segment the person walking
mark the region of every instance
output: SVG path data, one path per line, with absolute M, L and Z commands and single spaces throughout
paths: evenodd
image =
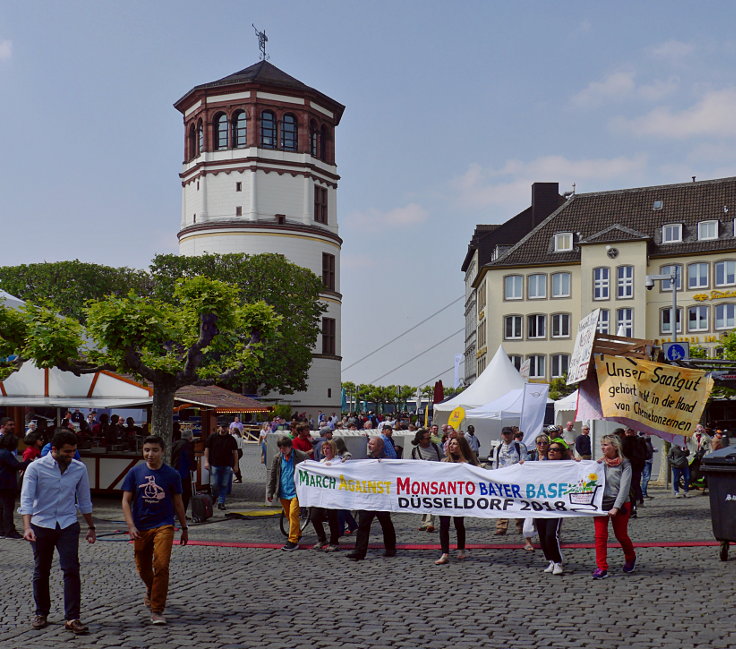
M 30 463 L 24 475 L 19 512 L 23 517 L 24 532 L 23 537 L 32 544 L 34 559 L 33 592 L 35 604 L 35 615 L 31 623 L 32 628 L 38 630 L 47 626 L 51 606 L 49 582 L 54 550 L 58 552 L 60 566 L 64 576 L 64 607 L 65 619 L 64 628 L 79 636 L 90 631 L 81 621 L 81 585 L 78 549 L 80 526 L 77 520 L 77 509 L 81 512 L 88 526 L 86 537 L 88 543 L 93 544 L 96 540 L 96 531 L 92 515 L 92 506 L 88 476 L 86 466 L 80 461 L 73 459 L 77 448 L 77 436 L 67 429 L 57 429 L 52 439 L 50 454 Z
M 371 525 L 374 519 L 377 517 L 382 529 L 384 544 L 384 557 L 394 557 L 396 553 L 396 536 L 390 512 L 363 510 L 359 512 L 358 527 L 356 538 L 355 550 L 347 555 L 348 559 L 356 561 L 365 559 L 367 551 Z M 386 457 L 384 453 L 384 443 L 381 437 L 371 437 L 368 444 L 369 459 L 379 460 Z
M 18 439 L 14 434 L 0 436 L 0 537 L 12 539 L 23 539 L 22 535 L 15 529 L 14 518 L 15 502 L 18 485 L 18 472 L 26 468 L 32 460 L 28 459 L 22 462 L 18 461 L 16 454 Z
M 134 542 L 134 555 L 137 570 L 146 587 L 144 603 L 151 613 L 151 622 L 155 625 L 167 624 L 164 612 L 167 598 L 169 581 L 169 567 L 174 537 L 174 514 L 178 518 L 181 528 L 180 547 L 188 543 L 188 530 L 182 496 L 182 482 L 178 471 L 164 463 L 164 442 L 160 436 L 148 436 L 143 441 L 143 464 L 139 464 L 129 471 L 123 482 L 122 508 L 130 539 Z
M 210 471 L 211 483 L 213 491 L 213 496 L 217 501 L 218 510 L 226 510 L 225 501 L 229 492 L 234 469 L 238 464 L 237 443 L 225 426 L 218 426 L 215 434 L 210 435 L 207 439 L 204 452 L 206 470 Z
M 473 465 L 477 464 L 474 452 L 463 435 L 449 440 L 445 457 L 441 462 L 458 463 L 467 463 Z M 440 515 L 440 542 L 442 555 L 435 561 L 435 565 L 444 565 L 449 563 L 449 529 L 451 517 Z M 467 557 L 465 548 L 466 534 L 464 523 L 464 517 L 452 517 L 457 536 L 457 560 L 463 560 Z
M 549 563 L 543 572 L 558 575 L 563 575 L 563 559 L 561 550 L 559 533 L 562 522 L 561 516 L 554 518 L 534 518 L 534 524 L 537 530 L 541 547 L 545 557 Z M 550 461 L 570 459 L 570 451 L 564 444 L 563 440 L 556 440 L 548 445 L 546 460 Z
M 281 549 L 285 551 L 292 551 L 298 549 L 298 542 L 301 536 L 300 517 L 300 507 L 296 492 L 295 481 L 295 466 L 309 458 L 306 453 L 293 448 L 292 440 L 287 435 L 278 440 L 277 445 L 280 451 L 273 460 L 270 475 L 267 498 L 270 502 L 276 494 L 279 498 L 284 514 L 289 522 L 289 530 L 287 542 Z
M 431 441 L 431 432 L 423 428 L 416 431 L 414 439 L 410 442 L 414 447 L 411 451 L 411 458 L 414 460 L 419 460 L 439 462 L 443 460 L 443 455 L 438 445 Z M 435 515 L 431 513 L 422 514 L 420 527 L 417 530 L 433 533 L 435 529 L 434 523 Z
M 576 451 L 581 460 L 590 460 L 592 457 L 592 452 L 590 434 L 590 426 L 584 425 L 581 430 L 581 434 L 576 437 L 574 443 Z
M 603 455 L 599 461 L 604 471 L 605 481 L 602 504 L 602 508 L 608 514 L 594 517 L 596 569 L 592 572 L 592 578 L 598 580 L 608 578 L 607 546 L 608 536 L 608 524 L 610 519 L 616 539 L 623 549 L 625 561 L 623 571 L 628 574 L 634 571 L 637 557 L 627 529 L 631 509 L 629 501 L 629 493 L 631 485 L 631 463 L 624 457 L 620 437 L 615 434 L 602 436 L 601 447 Z
M 689 492 L 690 474 L 688 460 L 690 452 L 686 445 L 677 445 L 673 443 L 670 448 L 668 455 L 668 459 L 672 472 L 674 497 L 680 498 L 680 479 L 682 478 L 684 485 L 684 490 L 683 497 L 687 498 L 688 490 Z

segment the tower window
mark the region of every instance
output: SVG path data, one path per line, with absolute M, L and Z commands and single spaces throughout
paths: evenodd
M 313 119 L 310 123 L 310 152 L 313 157 L 319 157 L 319 140 L 320 142 L 319 131 L 316 123 Z
M 242 206 L 236 206 L 235 211 L 236 216 L 242 216 Z
M 328 223 L 328 205 L 327 188 L 316 185 L 314 187 L 314 220 L 319 223 L 326 224 Z
M 233 115 L 232 126 L 232 140 L 234 148 L 244 148 L 246 145 L 246 137 L 247 133 L 246 126 L 246 114 L 244 111 L 240 110 Z
M 322 318 L 322 353 L 326 355 L 335 355 L 336 351 L 336 322 L 334 318 L 326 318 Z
M 236 182 L 235 192 L 241 192 L 242 190 L 242 182 Z
M 320 130 L 319 154 L 319 158 L 324 161 L 327 161 L 327 127 L 323 124 Z
M 263 111 L 261 114 L 261 146 L 264 148 L 274 149 L 276 147 L 277 137 L 277 129 L 275 116 L 272 111 Z
M 196 157 L 197 153 L 197 143 L 196 128 L 194 124 L 191 124 L 189 128 L 187 146 L 187 159 L 190 160 Z
M 216 150 L 223 150 L 228 148 L 228 120 L 226 114 L 220 113 L 215 118 L 215 136 Z
M 283 116 L 281 132 L 281 149 L 289 151 L 297 151 L 297 122 L 295 116 L 291 114 L 287 114 Z
M 197 146 L 196 155 L 201 154 L 204 150 L 204 132 L 203 123 L 199 119 L 197 127 Z
M 324 253 L 322 255 L 322 280 L 324 289 L 335 290 L 335 255 Z

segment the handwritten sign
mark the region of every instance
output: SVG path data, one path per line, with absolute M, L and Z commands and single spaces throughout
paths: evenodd
M 580 321 L 573 351 L 570 361 L 567 381 L 567 385 L 572 385 L 578 383 L 586 378 L 588 371 L 600 313 L 600 309 L 596 309 Z
M 693 435 L 713 386 L 713 379 L 706 376 L 705 372 L 630 358 L 609 356 L 595 359 L 603 417 L 617 418 L 624 417 L 660 431 L 686 436 Z

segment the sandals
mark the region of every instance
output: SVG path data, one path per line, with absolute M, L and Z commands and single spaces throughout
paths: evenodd
M 449 555 L 443 553 L 439 559 L 435 561 L 435 565 L 444 565 L 449 563 Z

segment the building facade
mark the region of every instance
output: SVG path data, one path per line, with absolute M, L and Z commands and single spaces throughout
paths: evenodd
M 473 283 L 477 292 L 477 374 L 501 343 L 518 369 L 525 360 L 530 360 L 530 381 L 546 381 L 566 375 L 579 319 L 600 307 L 599 331 L 655 340 L 658 344 L 672 340 L 672 289 L 670 280 L 655 281 L 651 287 L 646 287 L 646 276 L 677 273 L 677 339 L 703 347 L 710 357 L 719 357 L 720 337 L 736 325 L 736 178 L 573 195 L 519 241 L 479 268 Z
M 180 255 L 198 255 L 208 253 L 281 253 L 291 262 L 309 269 L 324 280 L 320 299 L 326 305 L 320 337 L 314 350 L 307 391 L 290 395 L 267 395 L 268 399 L 289 403 L 298 411 L 334 410 L 340 408 L 341 314 L 340 273 L 341 239 L 338 234 L 336 194 L 339 180 L 335 159 L 335 131 L 345 107 L 265 61 L 260 62 L 217 81 L 197 85 L 174 104 L 184 117 L 184 162 L 180 175 L 182 186 L 182 213 L 178 236 Z

